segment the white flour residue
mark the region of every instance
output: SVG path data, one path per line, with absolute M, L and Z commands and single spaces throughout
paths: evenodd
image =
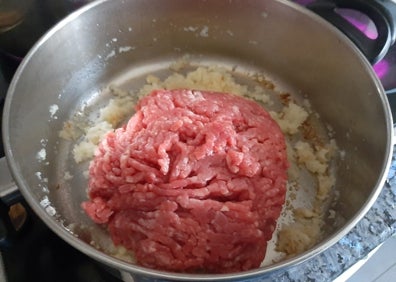
M 209 27 L 208 26 L 204 26 L 200 32 L 200 36 L 203 37 L 207 37 L 209 36 L 208 31 L 209 31 Z
M 48 139 L 42 139 L 41 138 L 40 143 L 44 148 L 47 144 L 48 142 Z
M 40 189 L 41 187 L 41 191 L 46 194 L 49 194 L 49 190 L 47 186 L 48 185 L 41 184 L 37 185 L 39 186 Z
M 115 56 L 116 54 L 115 50 L 112 50 L 105 58 L 105 60 L 107 60 Z
M 50 202 L 48 196 L 44 196 L 40 202 L 40 205 L 45 208 L 46 206 L 50 205 Z
M 56 98 L 61 99 L 63 94 L 64 94 L 64 90 L 62 90 L 58 95 L 58 97 Z
M 48 178 L 42 176 L 42 173 L 39 171 L 38 170 L 35 174 L 37 178 L 40 182 L 38 185 L 42 192 L 46 194 L 49 194 L 49 190 L 47 186 L 48 182 Z
M 117 48 L 119 49 L 114 49 L 109 52 L 104 59 L 106 61 L 115 56 L 117 55 L 115 54 L 119 54 L 131 51 L 131 50 L 135 50 L 137 48 L 134 46 L 121 46 Z M 101 56 L 98 57 L 101 58 Z
M 36 159 L 40 162 L 44 162 L 46 159 L 47 158 L 46 147 L 48 143 L 48 139 L 41 139 L 40 142 L 40 144 L 42 148 L 38 151 L 36 155 Z M 48 163 L 50 162 L 43 163 L 47 165 L 50 164 Z
M 55 216 L 56 215 L 56 211 L 54 207 L 50 205 L 51 206 L 47 206 L 45 209 L 47 213 L 51 216 Z
M 36 172 L 35 174 L 40 181 L 42 179 L 42 175 L 41 172 Z
M 200 27 L 188 26 L 183 28 L 184 31 L 189 32 L 198 32 L 199 30 L 199 34 L 196 34 L 202 37 L 208 37 L 209 35 L 209 27 L 205 25 L 201 29 Z
M 41 172 L 36 172 L 35 174 L 39 181 L 40 180 L 41 182 L 48 183 L 48 178 L 44 177 L 43 177 Z
M 136 48 L 133 46 L 121 46 L 120 48 L 119 46 L 118 52 L 121 53 L 127 52 L 131 50 L 133 50 Z
M 185 27 L 184 30 L 185 31 L 190 32 L 194 32 L 198 30 L 199 28 L 198 27 L 188 26 L 189 27 Z
M 54 207 L 52 206 L 50 201 L 48 197 L 49 196 L 45 196 L 41 199 L 40 204 L 50 216 L 52 216 L 56 215 L 56 211 Z
M 41 162 L 44 161 L 45 161 L 46 157 L 46 149 L 44 148 L 42 148 L 36 155 L 37 160 Z
M 57 119 L 56 113 L 58 112 L 59 108 L 60 107 L 56 104 L 54 104 L 49 107 L 50 117 L 53 119 Z

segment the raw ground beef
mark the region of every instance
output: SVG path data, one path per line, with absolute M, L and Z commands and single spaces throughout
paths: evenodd
M 115 245 L 122 245 L 133 252 L 138 263 L 146 267 L 169 271 L 221 273 L 240 271 L 259 267 L 265 255 L 267 243 L 271 238 L 285 200 L 288 162 L 284 137 L 278 125 L 263 108 L 253 101 L 237 96 L 222 93 L 186 90 L 157 90 L 139 101 L 135 114 L 126 125 L 108 134 L 100 144 L 90 165 L 89 174 L 89 201 L 82 204 L 84 210 L 96 223 L 106 224 Z

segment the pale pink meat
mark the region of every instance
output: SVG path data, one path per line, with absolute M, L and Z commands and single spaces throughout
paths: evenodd
M 263 108 L 253 101 L 232 94 L 186 90 L 159 90 L 140 100 L 136 108 L 136 113 L 126 125 L 108 134 L 100 144 L 89 169 L 89 201 L 82 203 L 83 210 L 97 223 L 107 225 L 113 242 L 133 251 L 139 264 L 146 267 L 169 271 L 223 273 L 247 270 L 258 267 L 264 258 L 268 242 L 271 238 L 285 200 L 288 162 L 284 137 L 278 125 Z

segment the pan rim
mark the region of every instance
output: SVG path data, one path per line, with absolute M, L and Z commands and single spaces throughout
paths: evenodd
M 208 275 L 196 274 L 184 274 L 169 272 L 155 270 L 131 264 L 115 258 L 106 254 L 83 242 L 68 232 L 52 217 L 45 212 L 38 202 L 31 198 L 28 186 L 18 168 L 18 162 L 15 158 L 13 152 L 13 147 L 10 140 L 10 129 L 11 125 L 10 114 L 15 89 L 19 79 L 23 73 L 25 68 L 38 49 L 55 33 L 74 19 L 95 7 L 111 0 L 98 0 L 81 8 L 64 19 L 47 32 L 35 45 L 28 53 L 15 74 L 7 93 L 4 108 L 2 129 L 3 133 L 6 158 L 12 174 L 21 192 L 35 212 L 43 219 L 48 227 L 72 246 L 91 257 L 111 266 L 134 274 L 166 279 L 180 280 L 199 281 L 227 280 L 232 279 L 247 279 L 252 277 L 265 275 L 282 270 L 287 270 L 289 267 L 298 265 L 315 256 L 332 246 L 344 236 L 351 231 L 354 226 L 359 222 L 373 205 L 380 193 L 385 182 L 387 174 L 391 164 L 394 132 L 393 121 L 389 104 L 387 100 L 385 92 L 379 80 L 374 73 L 370 64 L 355 45 L 345 36 L 330 24 L 318 16 L 294 3 L 284 0 L 274 0 L 289 6 L 301 13 L 305 14 L 326 28 L 338 33 L 338 37 L 351 47 L 364 64 L 365 71 L 369 73 L 375 84 L 384 110 L 387 117 L 387 145 L 381 173 L 369 198 L 364 205 L 349 222 L 344 225 L 339 231 L 326 240 L 321 242 L 313 248 L 293 258 L 268 266 L 244 272 L 225 274 L 212 274 Z

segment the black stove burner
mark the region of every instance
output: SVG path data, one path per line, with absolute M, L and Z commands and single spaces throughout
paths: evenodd
M 111 272 L 117 273 L 115 271 L 99 263 L 80 252 L 58 237 L 51 231 L 36 217 L 32 211 L 28 211 L 30 216 L 26 224 L 28 225 L 11 246 L 1 253 L 8 282 L 26 282 L 34 280 L 45 282 L 68 282 L 72 281 L 77 282 L 85 282 L 89 281 L 104 282 L 117 282 L 121 281 Z

